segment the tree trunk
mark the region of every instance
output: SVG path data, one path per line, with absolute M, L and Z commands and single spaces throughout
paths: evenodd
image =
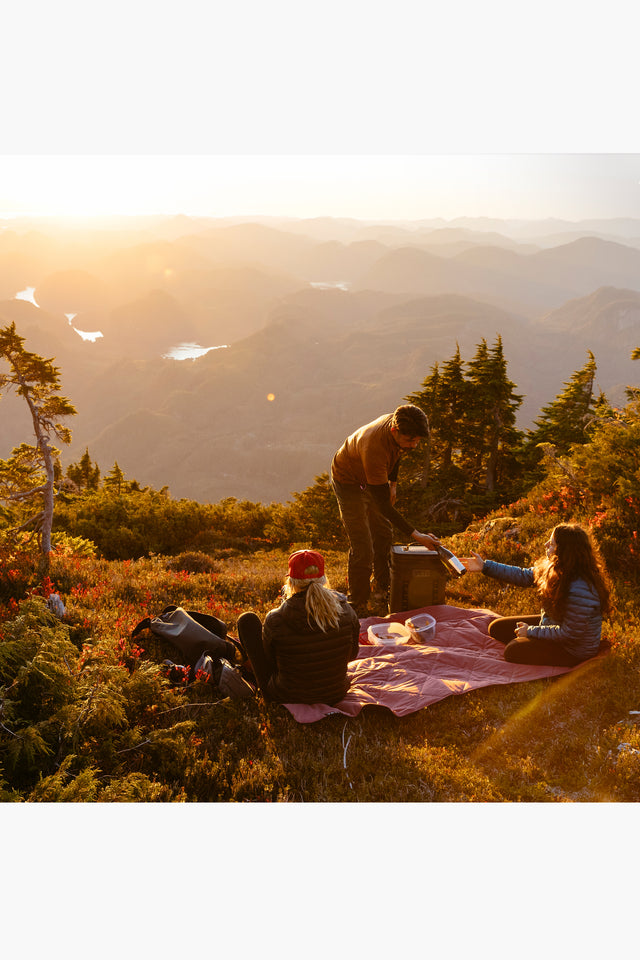
M 31 411 L 32 419 L 38 447 L 42 456 L 47 478 L 43 491 L 43 505 L 42 518 L 40 526 L 40 539 L 41 551 L 48 567 L 51 550 L 51 534 L 53 521 L 54 503 L 54 490 L 55 474 L 54 463 L 51 449 L 47 435 L 43 429 L 38 410 L 33 400 L 27 394 L 26 399 Z
M 51 551 L 51 536 L 53 520 L 54 504 L 54 483 L 55 475 L 53 458 L 51 452 L 50 446 L 45 438 L 41 438 L 40 443 L 40 447 L 43 457 L 47 478 L 43 495 L 43 516 L 41 526 L 41 547 L 42 553 L 48 557 Z

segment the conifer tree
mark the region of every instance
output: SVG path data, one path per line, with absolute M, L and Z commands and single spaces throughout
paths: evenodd
M 494 490 L 499 479 L 500 469 L 506 459 L 505 455 L 521 441 L 522 435 L 515 427 L 517 411 L 523 400 L 523 395 L 514 393 L 516 384 L 508 378 L 506 362 L 503 351 L 502 338 L 498 336 L 490 354 L 489 374 L 490 373 L 489 387 L 491 394 L 490 414 L 491 418 L 488 434 L 488 455 L 486 473 L 486 486 L 488 490 Z
M 51 532 L 53 520 L 56 468 L 59 452 L 52 444 L 53 439 L 69 444 L 72 432 L 60 422 L 77 412 L 68 399 L 60 395 L 59 369 L 53 365 L 53 358 L 46 359 L 24 348 L 25 339 L 17 334 L 15 323 L 0 329 L 0 357 L 8 366 L 8 372 L 0 372 L 0 388 L 10 388 L 25 399 L 31 416 L 36 442 L 33 446 L 24 443 L 13 451 L 10 460 L 0 461 L 0 497 L 9 503 L 26 505 L 34 498 L 42 497 L 42 509 L 22 520 L 16 530 L 31 528 L 37 531 L 42 554 L 48 559 L 51 549 Z
M 417 405 L 426 413 L 429 421 L 431 437 L 424 445 L 423 454 L 423 480 L 429 476 L 431 460 L 436 462 L 440 470 L 447 471 L 452 465 L 455 451 L 461 447 L 465 433 L 466 407 L 468 395 L 468 385 L 465 379 L 459 345 L 456 343 L 456 351 L 453 357 L 443 363 L 441 371 L 437 362 L 433 366 L 430 373 L 423 382 L 421 390 L 406 397 L 407 402 Z
M 528 432 L 526 445 L 530 448 L 540 443 L 552 443 L 558 452 L 567 453 L 573 443 L 584 443 L 589 439 L 585 429 L 597 413 L 594 398 L 594 384 L 597 367 L 593 353 L 587 350 L 588 360 L 581 369 L 574 372 L 570 379 L 564 383 L 564 389 L 553 402 L 542 408 L 540 417 L 535 422 L 536 429 Z M 602 394 L 597 399 L 598 404 L 602 404 Z
M 442 466 L 446 469 L 451 466 L 455 451 L 462 446 L 465 428 L 466 412 L 466 406 L 469 391 L 468 384 L 465 379 L 463 365 L 458 344 L 456 344 L 456 354 L 443 364 L 440 382 L 439 438 L 442 452 Z
M 484 337 L 478 345 L 473 359 L 466 364 L 462 360 L 458 343 L 454 355 L 442 365 L 435 364 L 423 382 L 421 390 L 406 397 L 407 402 L 415 403 L 428 414 L 431 430 L 431 473 L 430 477 L 423 464 L 421 487 L 428 488 L 431 501 L 440 497 L 439 503 L 461 505 L 472 491 L 476 496 L 479 488 L 493 497 L 499 488 L 509 487 L 509 495 L 516 489 L 521 471 L 515 455 L 522 442 L 522 435 L 515 427 L 516 414 L 523 397 L 515 393 L 515 385 L 508 377 L 501 336 L 498 335 L 493 347 L 489 348 Z M 406 455 L 404 471 L 418 465 L 418 451 Z M 424 502 L 409 492 L 414 510 L 424 507 Z
M 481 475 L 483 454 L 485 450 L 485 436 L 487 428 L 487 414 L 490 401 L 486 388 L 486 383 L 489 377 L 489 352 L 486 339 L 482 338 L 476 348 L 476 352 L 472 359 L 467 364 L 467 376 L 470 387 L 465 423 L 465 454 L 464 459 L 471 477 L 478 482 Z
M 104 479 L 104 485 L 114 492 L 119 496 L 124 492 L 126 488 L 125 477 L 124 473 L 115 460 L 113 467 Z
M 430 373 L 423 381 L 421 391 L 408 395 L 404 400 L 419 407 L 426 413 L 429 424 L 429 435 L 425 439 L 420 449 L 409 455 L 411 460 L 420 465 L 419 470 L 419 485 L 424 487 L 431 472 L 432 446 L 439 433 L 440 425 L 439 397 L 440 393 L 440 375 L 437 361 L 433 366 Z
M 625 391 L 627 399 L 630 402 L 637 401 L 640 397 L 640 388 L 636 386 L 627 386 Z M 640 360 L 640 348 L 635 348 L 631 354 L 631 360 Z
M 66 472 L 66 476 L 82 491 L 97 490 L 99 486 L 100 476 L 100 469 L 97 463 L 93 464 L 87 447 L 85 452 L 77 464 L 70 464 Z
M 514 447 L 518 443 L 520 435 L 515 428 L 516 413 L 524 397 L 515 393 L 515 383 L 508 378 L 501 336 L 499 335 L 490 351 L 484 338 L 478 346 L 475 355 L 468 365 L 468 399 L 466 407 L 465 442 L 468 452 L 472 474 L 488 491 L 494 491 L 498 482 L 500 465 L 506 451 Z

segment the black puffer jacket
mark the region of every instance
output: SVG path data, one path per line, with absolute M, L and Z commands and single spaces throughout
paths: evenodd
M 322 633 L 315 622 L 309 624 L 305 607 L 306 590 L 302 590 L 288 599 L 278 608 L 268 613 L 263 626 L 263 646 L 272 671 L 269 692 L 273 699 L 285 703 L 322 703 L 332 705 L 338 703 L 348 691 L 347 663 L 357 657 L 359 642 L 359 621 L 356 613 L 343 595 L 339 594 L 342 610 L 338 628 Z

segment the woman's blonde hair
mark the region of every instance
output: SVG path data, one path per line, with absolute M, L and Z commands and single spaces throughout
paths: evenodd
M 305 607 L 309 624 L 314 620 L 322 632 L 338 628 L 341 612 L 341 606 L 339 594 L 331 588 L 327 576 L 323 576 L 310 579 L 295 579 L 287 576 L 284 585 L 283 594 L 285 599 L 289 599 L 293 594 L 306 588 Z

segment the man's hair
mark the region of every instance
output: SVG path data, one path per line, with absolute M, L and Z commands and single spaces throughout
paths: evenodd
M 429 426 L 428 419 L 423 410 L 416 406 L 411 404 L 398 406 L 393 415 L 392 426 L 395 426 L 402 435 L 409 437 L 429 437 Z

